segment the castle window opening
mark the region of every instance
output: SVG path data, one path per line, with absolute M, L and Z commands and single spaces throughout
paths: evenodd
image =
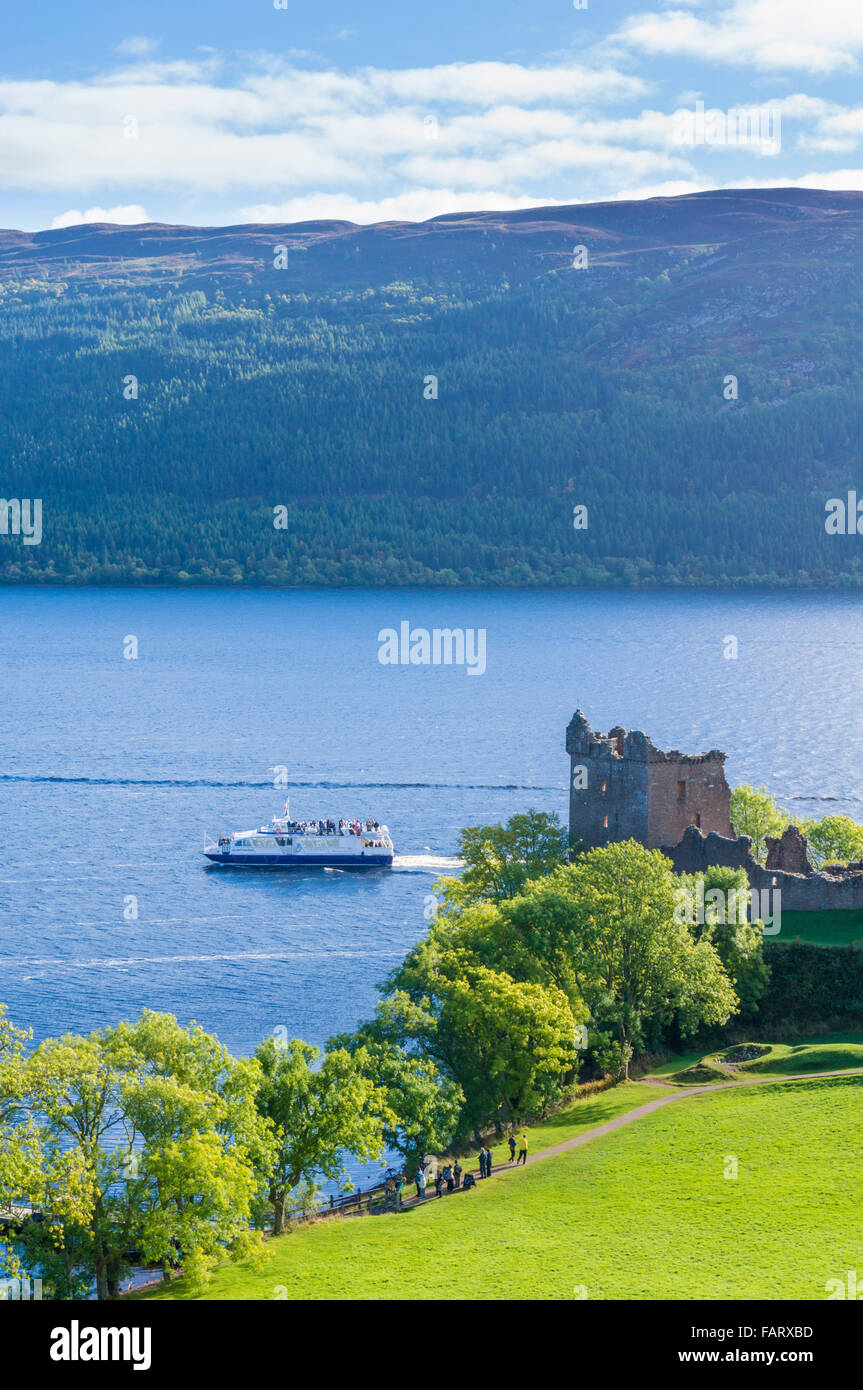
M 604 779 L 601 784 L 601 791 L 603 794 L 606 793 L 607 787 L 607 783 Z
M 608 813 L 603 818 L 603 826 L 606 830 L 608 828 L 609 820 Z
M 701 817 L 700 813 L 696 813 L 694 819 L 694 823 L 697 828 L 701 829 Z
M 677 794 L 678 798 L 685 798 L 686 785 L 685 780 L 678 780 L 677 785 Z

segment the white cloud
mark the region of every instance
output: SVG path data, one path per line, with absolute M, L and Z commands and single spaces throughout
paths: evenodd
M 652 185 L 643 185 L 620 191 L 615 197 L 620 200 L 635 200 L 656 197 L 677 197 L 692 193 L 746 189 L 803 188 L 817 190 L 859 192 L 863 187 L 863 168 L 849 169 L 821 172 L 812 172 L 798 178 L 769 179 L 739 178 L 719 183 L 712 181 L 673 181 Z
M 669 197 L 680 197 L 689 194 L 703 191 L 714 186 L 708 183 L 686 180 L 670 180 L 658 184 L 644 185 L 622 190 L 615 195 L 615 200 L 620 201 L 642 200 L 650 198 Z
M 138 35 L 134 35 L 123 39 L 117 46 L 117 50 L 124 55 L 137 56 L 148 56 L 156 51 L 158 47 L 158 41 L 150 37 Z
M 531 197 L 528 186 L 554 169 L 630 165 L 634 157 L 590 129 L 596 107 L 635 98 L 645 90 L 642 80 L 603 65 L 596 69 L 573 63 L 532 68 L 509 63 L 458 63 L 399 71 L 369 68 L 351 72 L 303 69 L 265 55 L 241 73 L 225 78 L 225 60 L 211 51 L 192 62 L 147 62 L 102 74 L 88 82 L 0 80 L 0 185 L 34 191 L 89 193 L 95 202 L 111 191 L 180 190 L 194 194 L 252 193 L 255 201 L 282 203 L 331 185 L 350 198 L 375 201 L 433 183 L 470 196 L 476 188 L 499 189 L 508 197 Z
M 497 190 L 467 191 L 448 188 L 414 188 L 393 196 L 379 199 L 363 200 L 332 193 L 311 193 L 276 204 L 260 204 L 239 208 L 237 217 L 244 222 L 257 223 L 277 222 L 288 223 L 312 220 L 344 220 L 363 225 L 393 221 L 420 222 L 450 213 L 486 210 L 507 210 L 536 206 L 537 197 L 513 197 Z
M 680 8 L 636 15 L 626 20 L 613 38 L 647 54 L 684 57 L 711 62 L 736 64 L 774 71 L 799 70 L 820 74 L 856 70 L 863 47 L 863 4 L 858 0 L 766 0 L 734 0 L 716 13 L 715 7 L 699 14 Z
M 51 225 L 52 229 L 56 229 L 92 223 L 108 223 L 130 225 L 142 224 L 151 221 L 145 209 L 139 205 L 120 205 L 109 208 L 92 207 L 83 212 L 74 208 L 53 218 Z
M 200 46 L 191 60 L 155 60 L 150 41 L 124 40 L 126 61 L 85 81 L 0 79 L 0 187 L 50 195 L 58 206 L 74 205 L 53 222 L 56 227 L 91 220 L 147 221 L 142 203 L 160 198 L 159 214 L 170 216 L 177 196 L 209 211 L 217 198 L 241 206 L 244 220 L 289 221 L 319 218 L 420 221 L 443 213 L 617 197 L 622 187 L 636 198 L 657 190 L 689 191 L 710 186 L 760 155 L 754 142 L 729 152 L 680 145 L 675 112 L 637 107 L 648 91 L 647 82 L 598 57 L 533 66 L 502 62 L 452 63 L 402 70 L 367 67 L 350 71 L 268 54 L 237 58 Z M 803 166 L 800 151 L 849 152 L 863 139 L 863 120 L 850 108 L 799 93 L 757 105 L 796 125 L 783 142 L 783 166 L 771 165 L 771 182 L 790 184 Z M 718 13 L 713 4 L 685 10 L 676 9 L 633 19 L 629 32 L 643 44 L 654 20 L 654 41 L 667 44 L 697 24 L 725 33 L 729 15 L 774 15 L 774 0 L 736 0 Z M 828 10 L 840 0 L 822 0 Z

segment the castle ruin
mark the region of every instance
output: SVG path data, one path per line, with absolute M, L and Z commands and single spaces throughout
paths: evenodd
M 730 790 L 724 774 L 725 753 L 715 750 L 695 755 L 658 750 L 644 732 L 614 727 L 606 736 L 591 729 L 582 711 L 577 710 L 566 731 L 566 748 L 570 756 L 570 837 L 584 850 L 631 838 L 650 848 L 661 849 L 678 873 L 695 873 L 717 866 L 745 869 L 751 889 L 780 891 L 783 909 L 794 911 L 863 908 L 863 862 L 841 865 L 829 864 L 816 873 L 809 860 L 806 839 L 796 826 L 788 826 L 780 838 L 768 838 L 766 864 L 760 864 L 752 854 L 750 837 L 737 836 L 730 819 Z
M 734 836 L 730 818 L 730 790 L 724 775 L 725 754 L 717 750 L 695 755 L 657 749 L 645 733 L 614 727 L 606 736 L 593 731 L 579 709 L 567 728 L 566 747 L 571 759 L 570 792 L 570 835 L 587 849 L 632 837 L 650 848 L 678 844 L 689 826 L 726 837 Z

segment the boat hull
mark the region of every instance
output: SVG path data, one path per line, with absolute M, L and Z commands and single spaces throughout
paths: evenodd
M 249 868 L 275 868 L 288 870 L 312 867 L 332 868 L 343 870 L 392 867 L 393 857 L 391 853 L 368 854 L 355 856 L 305 853 L 296 855 L 274 854 L 243 855 L 205 851 L 205 856 L 211 863 L 226 867 Z

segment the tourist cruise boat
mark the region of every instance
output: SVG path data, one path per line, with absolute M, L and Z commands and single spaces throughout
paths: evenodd
M 216 841 L 206 837 L 203 853 L 214 864 L 242 867 L 290 868 L 321 867 L 345 869 L 392 866 L 394 849 L 388 828 L 373 819 L 300 821 L 290 818 L 286 805 L 286 813 L 255 830 L 237 831 L 219 836 Z

